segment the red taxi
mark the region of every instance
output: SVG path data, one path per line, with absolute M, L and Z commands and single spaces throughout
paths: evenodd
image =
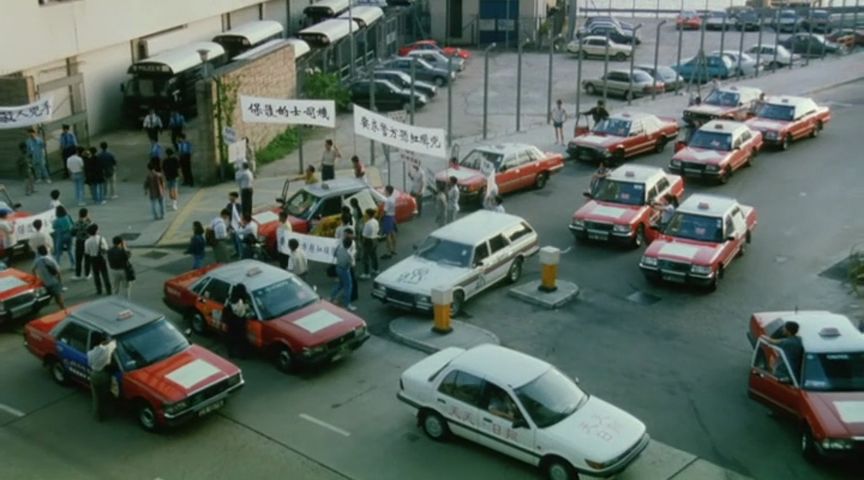
M 0 272 L 0 323 L 38 313 L 41 308 L 52 299 L 46 290 L 38 277 L 16 269 L 8 268 Z
M 456 56 L 466 60 L 471 57 L 471 52 L 457 47 L 443 47 L 439 46 L 436 40 L 427 39 L 423 40 L 419 40 L 413 43 L 400 47 L 398 51 L 398 56 L 407 56 L 411 51 L 420 50 L 428 50 L 437 51 L 446 56 Z
M 470 151 L 459 163 L 458 168 L 449 168 L 436 174 L 435 180 L 439 188 L 444 188 L 448 182 L 449 177 L 457 177 L 461 203 L 480 202 L 484 198 L 487 186 L 487 177 L 494 173 L 494 178 L 500 194 L 504 194 L 527 188 L 544 188 L 550 176 L 560 171 L 564 166 L 563 154 L 552 152 L 544 152 L 532 145 L 516 143 L 503 143 L 505 144 L 479 146 Z
M 347 356 L 362 345 L 369 337 L 366 324 L 361 318 L 320 298 L 313 288 L 294 275 L 282 269 L 255 260 L 244 260 L 223 265 L 211 266 L 189 272 L 169 280 L 164 285 L 164 300 L 167 305 L 190 318 L 193 331 L 201 335 L 212 330 L 224 333 L 228 329 L 222 321 L 222 312 L 235 285 L 243 284 L 251 298 L 245 299 L 252 307 L 252 312 L 246 323 L 249 344 L 273 358 L 282 371 L 289 372 L 301 365 L 309 365 L 335 361 Z
M 811 98 L 788 96 L 769 97 L 762 102 L 756 112 L 755 117 L 747 121 L 746 125 L 752 129 L 761 132 L 766 143 L 776 146 L 783 150 L 787 150 L 791 142 L 808 136 L 816 137 L 831 119 L 831 113 L 829 107 L 817 105 Z
M 633 164 L 617 168 L 606 177 L 599 180 L 593 192 L 586 192 L 587 202 L 573 214 L 569 229 L 577 240 L 589 239 L 594 240 L 623 242 L 635 248 L 647 243 L 650 228 L 659 216 L 659 212 L 652 205 L 666 203 L 665 195 L 671 194 L 680 199 L 684 190 L 684 183 L 680 176 L 665 173 L 661 168 Z
M 701 125 L 711 120 L 718 119 L 744 121 L 749 117 L 754 107 L 762 94 L 762 90 L 753 87 L 737 86 L 728 86 L 714 89 L 698 104 L 687 107 L 683 113 L 684 121 L 692 125 Z
M 35 216 L 28 212 L 18 210 L 21 205 L 12 201 L 7 192 L 3 188 L 0 192 L 6 199 L 6 201 L 0 200 L 0 211 L 6 211 L 7 215 L 6 219 L 11 225 L 15 232 L 15 242 L 12 248 L 12 253 L 8 252 L 6 247 L 0 241 L 0 258 L 8 258 L 13 255 L 29 251 L 29 249 L 27 241 L 34 231 L 32 224 L 33 220 L 42 216 Z M 53 210 L 49 214 L 44 214 L 43 222 L 49 218 L 53 220 Z
M 306 186 L 288 198 L 277 199 L 279 205 L 256 213 L 253 218 L 259 225 L 258 234 L 270 251 L 275 251 L 276 233 L 279 225 L 278 214 L 283 208 L 288 214 L 288 219 L 295 233 L 312 233 L 315 226 L 324 219 L 339 216 L 343 205 L 347 206 L 352 198 L 357 198 L 361 209 L 376 208 L 383 213 L 383 205 L 386 198 L 383 188 L 373 188 L 362 180 L 354 178 L 339 178 Z M 416 200 L 409 194 L 396 190 L 396 223 L 407 222 L 413 218 L 417 210 Z
M 790 415 L 800 427 L 800 447 L 803 455 L 814 460 L 821 457 L 860 456 L 864 451 L 864 336 L 847 317 L 825 311 L 755 312 L 750 321 L 748 336 L 754 349 L 748 384 L 748 396 L 774 410 Z M 799 326 L 798 332 L 804 351 L 799 365 L 790 365 L 797 360 L 787 356 L 781 345 L 773 345 L 763 337 L 779 339 L 785 335 L 783 327 L 786 321 L 795 321 Z
M 752 130 L 743 123 L 717 120 L 707 123 L 694 133 L 687 145 L 676 153 L 671 160 L 668 169 L 684 176 L 715 180 L 721 183 L 726 183 L 734 172 L 745 166 L 749 166 L 762 147 L 763 141 L 762 134 Z
M 611 163 L 620 164 L 626 159 L 640 154 L 663 151 L 667 143 L 676 139 L 679 133 L 679 124 L 674 118 L 659 117 L 652 114 L 637 112 L 621 112 L 613 115 L 602 121 L 589 132 L 577 136 L 568 143 L 567 151 L 570 157 L 578 160 L 595 161 L 602 160 Z
M 658 237 L 648 246 L 639 264 L 643 273 L 649 281 L 659 281 L 706 286 L 713 291 L 733 260 L 743 254 L 757 222 L 757 214 L 754 208 L 740 204 L 734 199 L 717 196 L 698 194 L 689 197 L 679 206 L 669 222 L 660 228 Z
M 703 20 L 699 13 L 695 11 L 683 11 L 678 14 L 675 21 L 676 25 L 676 29 L 683 30 L 700 30 Z
M 108 297 L 72 307 L 68 312 L 60 311 L 28 323 L 24 333 L 26 347 L 49 368 L 52 378 L 60 385 L 71 383 L 88 385 L 90 372 L 87 353 L 107 337 L 114 339 L 117 345 L 113 359 L 116 370 L 112 375 L 111 390 L 115 397 L 128 401 L 134 409 L 139 424 L 148 431 L 194 419 L 221 408 L 229 395 L 244 386 L 243 375 L 237 366 L 203 347 L 191 344 L 162 314 L 116 297 Z

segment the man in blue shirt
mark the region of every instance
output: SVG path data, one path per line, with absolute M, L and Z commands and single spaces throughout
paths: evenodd
M 181 133 L 178 140 L 177 149 L 179 156 L 182 178 L 182 185 L 190 187 L 194 185 L 193 176 L 191 168 L 191 164 L 192 146 L 186 137 L 185 133 Z
M 185 117 L 176 110 L 172 110 L 169 118 L 168 125 L 171 132 L 171 140 L 175 150 L 179 150 L 178 145 L 178 139 L 183 132 L 185 125 Z
M 37 182 L 43 181 L 49 184 L 51 183 L 50 175 L 47 166 L 45 142 L 41 139 L 34 128 L 29 131 L 29 137 L 26 142 L 27 148 L 27 154 L 31 161 Z
M 109 197 L 113 199 L 119 198 L 116 194 L 116 171 L 117 161 L 113 154 L 109 151 L 107 142 L 100 142 L 100 148 L 101 150 L 97 156 L 102 168 L 107 190 L 105 193 L 105 198 Z
M 62 156 L 65 173 L 64 178 L 69 178 L 69 171 L 65 168 L 67 158 L 75 153 L 76 153 L 78 145 L 76 135 L 70 131 L 70 126 L 67 124 L 62 124 L 62 132 L 59 139 L 59 145 Z
M 151 141 L 149 153 L 149 160 L 148 165 L 157 165 L 161 167 L 162 152 L 162 148 L 160 144 L 156 141 Z

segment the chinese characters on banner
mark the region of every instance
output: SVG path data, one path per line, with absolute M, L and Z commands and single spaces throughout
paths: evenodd
M 56 217 L 54 208 L 38 214 L 25 217 L 19 217 L 14 220 L 15 237 L 17 241 L 24 241 L 29 239 L 35 233 L 35 229 L 33 226 L 33 222 L 38 219 L 42 220 L 43 225 L 42 230 L 50 235 L 53 231 L 52 224 Z
M 251 123 L 300 124 L 335 128 L 336 111 L 334 100 L 306 100 L 265 98 L 241 95 L 240 100 L 243 121 Z
M 325 237 L 295 233 L 288 233 L 288 240 L 292 239 L 297 239 L 300 248 L 306 256 L 307 260 L 321 263 L 330 264 L 335 263 L 335 250 L 338 245 L 338 240 L 331 237 Z M 278 215 L 271 211 L 265 211 L 253 215 L 253 219 L 259 226 L 273 222 L 278 222 Z
M 401 149 L 440 158 L 446 158 L 446 135 L 444 129 L 418 127 L 396 121 L 392 119 L 365 109 L 355 104 L 354 109 L 354 133 L 363 136 L 377 142 Z
M 50 121 L 53 113 L 53 97 L 48 97 L 27 105 L 11 107 L 0 107 L 0 129 L 9 129 L 27 127 Z

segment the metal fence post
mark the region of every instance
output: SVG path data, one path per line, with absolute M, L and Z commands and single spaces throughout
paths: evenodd
M 798 33 L 798 30 L 799 24 L 796 22 L 793 27 L 792 36 L 793 39 Z M 792 63 L 791 61 L 789 67 L 790 71 L 793 68 Z M 809 44 L 809 40 L 808 38 L 808 42 Z
M 813 38 L 812 13 L 812 9 L 808 9 L 808 19 L 807 23 L 808 27 L 808 35 L 807 48 L 805 62 L 805 66 L 809 66 L 810 60 L 812 42 Z M 824 44 L 822 48 L 823 53 L 825 52 Z
M 726 18 L 728 18 L 724 15 L 721 26 L 720 48 L 719 49 L 721 53 L 722 54 L 725 50 L 725 46 L 726 22 Z
M 483 140 L 487 139 L 488 115 L 488 79 L 489 57 L 489 52 L 497 46 L 494 42 L 486 48 L 484 52 L 484 76 L 483 99 Z
M 775 34 L 774 45 L 774 55 L 773 59 L 774 65 L 774 71 L 776 71 L 779 66 L 777 62 L 778 55 L 779 41 L 779 29 L 780 9 L 776 10 L 774 25 L 773 29 Z M 790 53 L 790 67 L 793 62 L 791 51 Z
M 553 61 L 555 40 L 561 38 L 560 34 L 553 38 L 551 31 L 549 35 L 550 40 L 548 70 L 547 102 L 547 124 L 551 123 L 552 100 L 553 80 Z
M 757 43 L 757 55 L 756 60 L 757 66 L 761 65 L 762 38 L 763 34 L 763 29 L 764 19 L 760 10 L 759 23 L 759 29 Z M 759 68 L 757 68 L 755 74 L 757 78 L 759 75 Z
M 637 34 L 638 30 L 642 27 L 641 23 L 634 27 L 633 31 L 633 35 L 631 39 L 630 69 L 629 70 L 629 81 L 627 98 L 627 102 L 628 106 L 632 104 L 632 100 L 635 95 L 633 91 L 633 79 L 634 65 L 636 45 L 635 41 Z
M 506 19 L 505 30 L 505 43 L 504 49 L 509 48 L 509 34 L 510 28 L 509 24 L 510 14 L 510 0 L 505 0 L 505 15 Z M 519 40 L 519 36 L 517 33 L 517 43 Z M 518 126 L 517 129 L 518 131 Z M 449 4 L 449 0 L 448 1 Z
M 740 36 L 739 40 L 738 59 L 738 72 L 737 79 L 741 80 L 740 79 L 743 73 L 741 69 L 744 41 L 745 33 L 746 28 L 742 27 Z M 760 67 L 758 60 L 754 68 L 754 75 Z
M 855 0 L 855 8 L 853 12 L 853 30 L 857 30 L 858 26 L 858 18 L 859 0 Z M 853 44 L 853 48 L 857 47 L 857 41 Z M 841 24 L 842 26 L 842 22 L 841 20 Z
M 447 122 L 447 128 L 448 146 L 452 144 L 452 95 L 454 75 L 453 72 L 453 57 L 452 55 L 448 57 L 448 89 Z
M 578 44 L 578 50 L 580 53 L 577 59 L 577 77 L 576 100 L 575 98 L 576 108 L 575 117 L 577 126 L 580 116 L 581 100 L 582 80 L 582 67 L 583 55 L 581 54 L 582 44 L 582 36 L 580 35 L 577 40 Z M 574 125 L 574 136 L 575 134 L 575 127 Z
M 664 19 L 658 23 L 657 27 L 655 43 L 654 62 L 654 70 L 652 89 L 652 100 L 656 99 L 656 87 L 658 72 L 659 51 L 660 39 L 661 30 L 664 24 L 668 21 Z M 675 71 L 675 75 L 678 76 L 677 71 Z
M 353 4 L 349 3 L 348 11 L 349 15 L 348 21 L 349 25 L 349 34 L 350 42 L 349 40 L 350 48 L 350 77 L 353 81 L 355 77 L 355 48 L 354 29 L 353 10 L 352 5 Z
M 411 94 L 410 113 L 409 111 L 410 119 L 410 124 L 414 126 L 415 120 L 415 113 L 416 107 L 415 96 L 416 88 L 415 90 L 416 74 L 416 56 L 411 56 L 411 67 L 410 71 L 411 77 L 411 87 L 410 85 Z
M 608 30 L 605 36 L 605 47 L 604 62 L 603 85 L 603 99 L 605 104 L 608 97 L 607 92 L 607 80 L 609 57 L 609 42 L 610 38 Z M 581 55 L 581 48 L 580 53 Z
M 846 8 L 846 0 L 842 0 L 841 18 L 840 22 L 841 28 L 846 28 L 845 22 Z M 853 25 L 852 27 L 853 29 L 857 29 L 857 20 Z M 857 16 L 857 0 L 856 1 L 856 8 L 855 13 Z
M 370 68 L 369 77 L 369 84 L 370 106 L 371 110 L 377 112 L 375 100 L 375 92 L 374 71 L 377 64 L 373 63 Z M 374 166 L 375 164 L 375 142 L 372 140 L 370 140 L 370 164 Z
M 522 71 L 522 62 L 523 42 L 517 36 L 517 82 L 516 105 L 516 132 L 520 131 L 521 123 L 521 93 Z
M 678 29 L 678 36 L 677 55 L 677 59 L 676 64 L 680 69 L 682 52 L 683 34 L 683 25 L 682 28 Z

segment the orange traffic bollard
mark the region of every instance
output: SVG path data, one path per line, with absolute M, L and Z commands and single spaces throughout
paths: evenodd
M 451 320 L 451 307 L 453 296 L 452 289 L 446 288 L 433 288 L 431 291 L 431 300 L 433 305 L 434 319 L 433 331 L 439 333 L 448 333 L 452 331 Z
M 541 266 L 541 283 L 538 289 L 545 292 L 551 292 L 557 290 L 557 276 L 558 266 L 560 259 L 560 249 L 548 246 L 541 248 L 539 255 Z

